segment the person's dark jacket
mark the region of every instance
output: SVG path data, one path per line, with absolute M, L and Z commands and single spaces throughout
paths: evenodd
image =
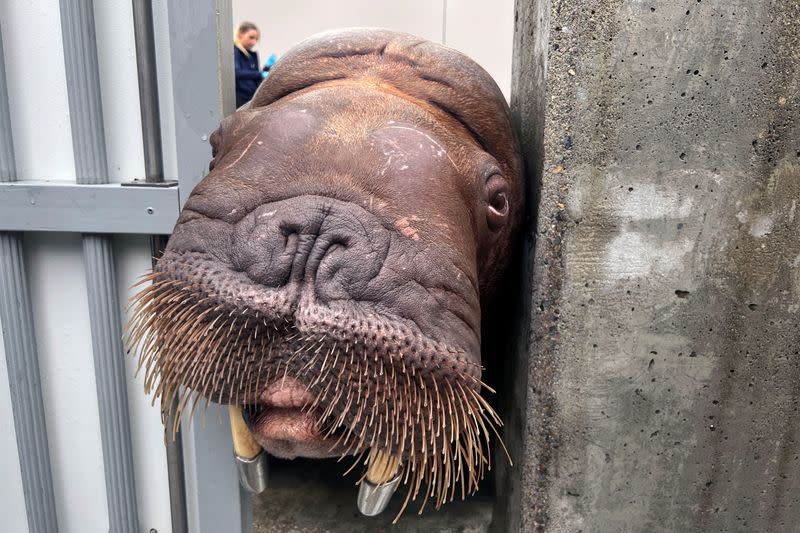
M 257 52 L 253 51 L 249 51 L 249 55 L 242 50 L 238 46 L 234 45 L 234 54 L 236 89 L 236 104 L 237 108 L 250 101 L 263 78 L 258 57 Z

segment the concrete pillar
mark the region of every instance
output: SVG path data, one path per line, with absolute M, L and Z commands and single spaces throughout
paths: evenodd
M 791 531 L 800 523 L 800 186 L 800 6 L 795 0 L 649 0 L 518 0 L 512 105 L 521 127 L 535 198 L 535 248 L 528 254 L 532 285 L 527 303 L 531 326 L 511 366 L 528 369 L 507 387 L 527 409 L 527 420 L 506 434 L 518 464 L 498 476 L 499 492 L 510 502 L 503 515 L 495 513 L 495 530 L 560 532 Z

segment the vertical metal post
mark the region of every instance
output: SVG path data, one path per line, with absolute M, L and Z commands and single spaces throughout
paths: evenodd
M 235 111 L 231 0 L 215 0 L 199 4 L 194 0 L 168 0 L 171 71 L 173 78 L 173 97 L 180 201 L 182 206 L 194 187 L 206 174 L 211 152 L 208 138 L 224 117 Z
M 152 0 L 133 0 L 133 14 L 140 106 L 141 112 L 145 175 L 145 181 L 149 183 L 160 183 L 164 182 L 163 162 L 155 39 L 155 29 L 153 23 L 153 9 Z M 172 533 L 188 533 L 182 436 L 179 429 L 173 438 L 165 438 Z M 158 257 L 162 254 L 167 242 L 166 235 L 150 235 L 151 254 L 154 268 Z M 165 427 L 171 427 L 171 421 L 167 420 Z
M 121 314 L 118 298 L 113 256 L 112 237 L 104 235 L 86 234 L 82 238 L 87 281 L 91 331 L 96 378 L 110 531 L 137 533 L 138 522 L 124 356 L 121 340 Z M 60 9 L 77 182 L 85 185 L 107 182 L 107 164 L 94 19 L 93 0 L 60 0 Z
M 148 183 L 158 183 L 163 182 L 163 165 L 156 63 L 155 40 L 153 18 L 152 0 L 133 0 L 133 16 L 141 115 L 143 135 L 145 178 Z
M 71 124 L 74 148 L 75 169 L 78 182 L 84 184 L 95 184 L 107 182 L 107 162 L 96 44 L 96 35 L 94 23 L 93 0 L 82 0 L 78 1 L 60 0 L 60 10 Z
M 447 45 L 447 0 L 442 0 L 442 29 L 441 40 L 442 44 Z
M 10 111 L 8 101 L 8 95 L 5 71 L 5 60 L 2 37 L 2 27 L 0 27 L 0 131 L 5 132 L 0 139 L 0 182 L 5 182 L 16 181 L 16 164 L 11 130 Z
M 0 232 L 0 326 L 2 326 L 14 422 L 29 533 L 42 533 L 57 532 L 58 528 L 48 444 L 32 312 L 23 258 L 21 234 L 12 232 Z M 16 168 L 11 130 L 1 29 L 0 31 L 0 133 L 0 182 L 16 181 Z
M 233 23 L 232 16 L 232 0 L 215 0 L 215 16 L 217 32 L 216 36 L 218 83 L 218 104 L 223 117 L 233 113 L 236 109 L 235 90 L 235 72 L 233 59 L 232 34 Z
M 205 174 L 210 156 L 209 136 L 217 127 L 222 118 L 235 111 L 231 0 L 216 0 L 199 3 L 194 0 L 167 0 L 169 20 L 170 60 L 173 79 L 173 100 L 179 185 L 182 205 L 193 188 Z M 201 533 L 223 531 L 252 531 L 250 496 L 241 492 L 233 458 L 227 411 L 212 409 L 206 417 L 204 425 L 201 413 L 196 413 L 192 425 L 183 433 L 184 459 L 186 477 L 188 522 L 193 532 Z M 216 61 L 199 60 L 198 58 L 216 58 Z
M 165 431 L 165 442 L 167 461 L 167 471 L 169 487 L 170 506 L 172 533 L 189 533 L 186 491 L 186 481 L 184 459 L 183 432 L 179 427 L 173 438 L 170 431 Z M 158 258 L 162 255 L 167 243 L 167 236 L 151 235 L 151 247 L 154 268 Z M 165 418 L 164 428 L 173 428 L 175 414 L 172 414 Z M 166 412 L 161 414 L 166 417 Z

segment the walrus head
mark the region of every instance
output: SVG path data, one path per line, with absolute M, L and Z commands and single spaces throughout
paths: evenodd
M 490 462 L 489 440 L 500 420 L 481 395 L 481 321 L 506 266 L 523 211 L 521 162 L 505 99 L 488 73 L 455 50 L 405 34 L 381 30 L 360 29 L 321 34 L 299 44 L 277 63 L 250 103 L 225 120 L 211 138 L 213 154 L 209 173 L 192 192 L 146 288 L 135 297 L 135 313 L 128 330 L 131 350 L 139 346 L 147 390 L 159 397 L 165 410 L 211 401 L 245 406 L 252 432 L 267 451 L 281 457 L 363 456 L 376 448 L 400 459 L 409 495 L 435 498 L 437 506 L 456 494 L 474 491 Z

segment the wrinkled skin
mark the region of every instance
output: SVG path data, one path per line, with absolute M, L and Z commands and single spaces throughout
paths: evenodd
M 157 326 L 160 344 L 173 335 L 185 340 L 200 339 L 200 333 L 176 333 L 190 315 L 181 310 L 198 301 L 197 309 L 208 309 L 197 321 L 230 321 L 229 332 L 240 332 L 233 342 L 210 340 L 183 351 L 183 345 L 174 347 L 172 379 L 215 401 L 250 405 L 250 426 L 266 451 L 282 457 L 356 454 L 369 446 L 388 441 L 391 426 L 395 452 L 405 456 L 432 452 L 419 450 L 434 431 L 417 427 L 434 418 L 445 432 L 461 423 L 445 399 L 437 412 L 427 417 L 415 415 L 413 410 L 430 409 L 440 398 L 466 397 L 467 408 L 484 409 L 475 392 L 479 389 L 482 315 L 507 264 L 523 209 L 520 160 L 503 96 L 486 73 L 463 55 L 413 36 L 383 30 L 353 30 L 321 35 L 302 43 L 278 62 L 251 102 L 224 121 L 211 138 L 214 155 L 209 174 L 192 192 L 157 269 L 157 282 L 178 284 L 183 299 L 179 304 L 161 307 L 173 314 Z M 223 362 L 215 362 L 229 377 L 192 381 L 190 368 L 207 371 L 212 362 L 195 362 L 195 353 L 213 352 L 227 353 Z M 385 418 L 375 404 L 394 405 L 398 396 L 417 397 L 415 407 L 386 411 Z M 165 356 L 147 370 L 166 376 Z M 377 424 L 360 412 L 378 411 Z M 232 361 L 248 359 L 231 372 Z M 223 360 L 213 353 L 202 361 Z M 325 433 L 325 424 L 338 427 Z M 348 440 L 348 431 L 361 437 Z

